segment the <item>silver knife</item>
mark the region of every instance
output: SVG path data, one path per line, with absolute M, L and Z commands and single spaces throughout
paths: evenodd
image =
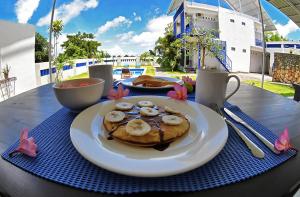
M 224 118 L 224 119 L 227 123 L 228 124 L 233 128 L 238 135 L 244 142 L 251 152 L 252 154 L 253 155 L 258 158 L 263 159 L 265 155 L 265 153 L 254 143 L 242 132 L 230 121 L 228 119 Z
M 252 155 L 258 158 L 263 159 L 265 155 L 265 153 L 254 143 L 238 128 L 229 120 L 225 117 L 223 112 L 221 111 L 220 107 L 216 104 L 211 104 L 211 106 L 210 107 L 215 111 L 222 116 L 226 123 L 231 126 L 236 133 L 249 149 L 251 151 Z
M 224 110 L 228 116 L 229 115 L 232 118 L 237 122 L 241 124 L 252 132 L 258 139 L 262 141 L 262 143 L 266 145 L 273 153 L 277 154 L 281 153 L 275 149 L 273 144 L 269 141 L 263 136 L 254 129 L 248 124 L 228 109 L 226 108 L 224 108 Z

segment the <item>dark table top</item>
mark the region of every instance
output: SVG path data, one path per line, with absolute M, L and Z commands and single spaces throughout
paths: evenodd
M 277 134 L 288 128 L 292 138 L 292 142 L 296 148 L 300 149 L 300 104 L 290 99 L 247 85 L 242 85 L 238 93 L 230 99 L 230 103 L 237 105 L 250 116 Z M 46 85 L 27 92 L 0 103 L 0 153 L 2 154 L 15 140 L 19 138 L 20 129 L 25 127 L 31 129 L 35 127 L 62 107 L 59 104 L 56 100 L 52 90 L 51 85 Z M 186 193 L 172 193 L 172 196 L 241 196 L 245 197 L 262 196 L 282 196 L 288 192 L 292 186 L 296 184 L 300 179 L 300 156 L 298 155 L 281 165 L 267 172 L 243 182 L 205 191 Z M 22 197 L 27 196 L 34 197 L 49 196 L 62 196 L 66 197 L 71 196 L 108 196 L 103 194 L 89 192 L 78 190 L 42 179 L 32 175 L 14 166 L 0 158 L 0 195 L 9 196 L 18 196 Z M 156 195 L 153 193 L 145 193 L 137 195 L 148 196 Z M 231 90 L 232 83 L 229 88 Z

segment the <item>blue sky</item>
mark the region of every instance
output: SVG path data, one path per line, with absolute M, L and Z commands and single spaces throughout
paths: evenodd
M 95 38 L 102 43 L 102 49 L 114 54 L 136 54 L 152 48 L 157 38 L 163 34 L 164 28 L 173 18 L 170 16 L 165 16 L 171 0 L 57 0 L 56 10 L 57 17 L 63 20 L 65 24 L 63 34 L 60 39 L 61 44 L 66 39 L 66 35 L 74 33 L 78 31 L 83 31 L 97 34 Z M 0 19 L 16 22 L 27 23 L 36 26 L 36 31 L 40 32 L 42 35 L 47 36 L 48 25 L 49 21 L 49 14 L 51 7 L 51 0 L 0 0 Z M 263 5 L 271 17 L 273 21 L 276 21 L 276 26 L 280 33 L 292 40 L 300 40 L 300 30 L 296 28 L 294 24 L 284 15 L 270 4 L 263 0 Z M 198 1 L 216 5 L 218 0 L 196 0 Z

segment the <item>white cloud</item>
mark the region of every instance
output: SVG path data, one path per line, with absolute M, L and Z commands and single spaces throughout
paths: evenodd
M 113 28 L 115 28 L 122 25 L 127 24 L 129 27 L 131 24 L 133 22 L 123 16 L 119 16 L 110 21 L 108 21 L 103 25 L 99 27 L 96 33 L 97 36 L 106 32 L 110 29 Z
M 15 5 L 15 10 L 17 17 L 19 23 L 27 23 L 29 19 L 30 19 L 37 8 L 39 4 L 40 0 L 18 0 Z
M 67 42 L 67 35 L 73 35 L 75 34 L 70 34 L 62 33 L 59 37 L 57 41 L 58 42 L 57 49 L 59 55 L 60 53 L 64 52 L 63 48 L 61 46 L 66 40 Z
M 136 12 L 133 12 L 134 20 L 134 21 L 138 21 L 138 22 L 142 21 L 142 20 L 141 16 L 138 16 Z
M 141 54 L 141 53 L 150 49 L 154 49 L 155 43 L 159 37 L 164 35 L 165 29 L 167 25 L 171 22 L 172 22 L 172 17 L 166 16 L 164 15 L 159 17 L 151 19 L 147 24 L 144 32 L 137 34 L 135 32 L 131 31 L 124 33 L 123 33 L 116 35 L 116 40 L 114 43 L 118 42 L 118 44 L 106 43 L 103 42 L 102 50 L 104 50 L 113 55 L 137 54 Z
M 300 29 L 299 28 L 292 20 L 289 20 L 287 24 L 284 25 L 276 22 L 275 20 L 274 22 L 275 26 L 277 29 L 280 35 L 284 37 L 288 36 L 288 34 L 292 33 Z
M 114 55 L 117 56 L 119 55 L 124 56 L 125 54 L 125 53 L 122 48 L 118 45 L 113 46 L 112 48 L 104 49 L 103 50 L 108 52 L 110 55 Z
M 154 47 L 155 43 L 160 36 L 164 36 L 163 35 L 168 24 L 172 22 L 172 18 L 173 17 L 164 15 L 153 19 L 148 22 L 147 26 L 147 30 L 137 35 L 133 36 L 131 41 L 136 44 L 137 44 L 147 49 L 151 49 Z
M 142 20 L 141 16 L 137 16 L 133 19 L 136 21 L 141 22 Z
M 155 14 L 159 14 L 161 12 L 160 8 L 157 8 L 154 10 Z
M 129 31 L 129 32 L 116 35 L 116 36 L 119 40 L 119 41 L 123 42 L 121 41 L 127 41 L 131 39 L 133 37 L 134 33 L 133 31 Z
M 59 19 L 63 21 L 64 24 L 66 24 L 72 19 L 78 16 L 83 11 L 85 11 L 89 9 L 96 8 L 98 5 L 98 0 L 73 0 L 72 2 L 65 4 L 63 4 L 57 8 L 55 10 L 54 20 L 55 20 Z M 48 25 L 50 24 L 51 14 L 51 10 L 47 15 L 39 19 L 38 23 L 37 21 L 37 26 L 43 26 Z

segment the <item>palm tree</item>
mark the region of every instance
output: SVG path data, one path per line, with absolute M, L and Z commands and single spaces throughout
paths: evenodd
M 52 29 L 53 27 L 54 43 L 54 57 L 57 57 L 58 53 L 57 55 L 57 50 L 58 40 L 59 36 L 60 36 L 64 26 L 63 23 L 63 21 L 61 20 L 55 20 L 54 22 L 53 20 L 53 25 Z

